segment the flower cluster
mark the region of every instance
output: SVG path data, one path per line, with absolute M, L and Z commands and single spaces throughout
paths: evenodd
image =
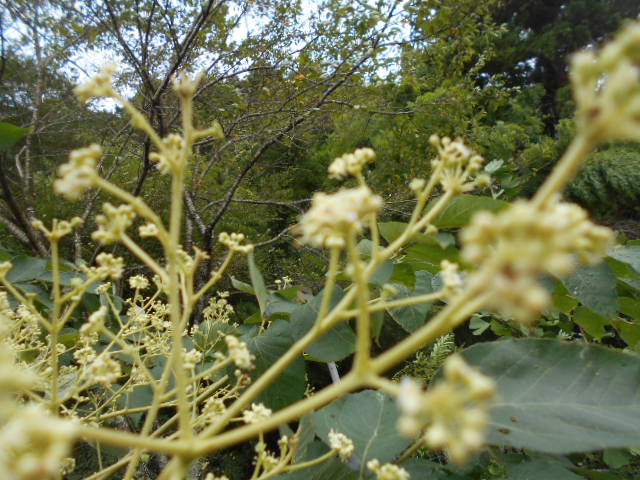
M 91 98 L 108 97 L 112 96 L 114 92 L 112 82 L 112 77 L 117 69 L 117 65 L 113 63 L 109 63 L 101 68 L 101 70 L 93 77 L 83 84 L 77 86 L 72 90 L 80 102 L 85 103 Z
M 52 240 L 58 240 L 72 232 L 74 229 L 83 223 L 82 219 L 78 217 L 73 217 L 70 221 L 54 219 L 52 229 L 48 230 L 42 221 L 37 219 L 32 221 L 32 225 L 37 229 L 43 232 L 46 237 Z
M 94 231 L 92 235 L 93 239 L 105 245 L 113 243 L 119 240 L 125 232 L 127 228 L 131 225 L 136 215 L 131 205 L 121 205 L 116 207 L 107 202 L 103 204 L 103 209 L 104 215 L 97 215 L 95 220 L 99 230 Z
M 443 290 L 446 297 L 451 297 L 458 293 L 462 289 L 463 283 L 462 279 L 458 271 L 458 265 L 447 260 L 443 260 L 441 263 L 441 269 L 440 273 L 443 283 Z
M 171 134 L 161 140 L 163 147 L 160 153 L 156 152 L 149 153 L 149 159 L 157 163 L 157 168 L 164 174 L 174 171 L 178 167 L 178 162 L 181 157 L 181 152 L 184 145 L 184 141 L 182 137 L 176 134 Z
M 0 437 L 2 444 L 0 451 L 0 478 L 11 480 L 43 480 L 59 478 L 61 464 L 68 454 L 75 435 L 75 427 L 69 422 L 64 422 L 47 415 L 42 408 L 36 405 L 29 405 L 21 410 L 18 414 L 10 419 L 0 430 Z
M 266 407 L 261 403 L 256 404 L 252 403 L 250 410 L 245 410 L 243 413 L 243 421 L 248 424 L 254 424 L 264 420 L 271 416 L 272 410 Z
M 136 275 L 135 276 L 131 276 L 128 280 L 130 288 L 138 290 L 146 290 L 149 286 L 149 280 L 143 275 Z
M 202 408 L 202 414 L 206 416 L 210 420 L 218 416 L 222 415 L 226 411 L 226 407 L 223 399 L 221 398 L 212 396 L 207 399 L 204 404 Z
M 208 306 L 203 309 L 203 316 L 205 320 L 215 321 L 225 323 L 229 323 L 230 319 L 230 315 L 234 313 L 234 309 L 227 299 L 229 296 L 229 292 L 224 291 L 222 292 L 217 292 L 217 298 L 214 297 L 210 298 Z
M 156 236 L 159 234 L 159 230 L 157 226 L 152 223 L 148 223 L 139 227 L 139 233 L 140 237 L 149 237 Z
M 486 186 L 490 181 L 487 175 L 479 175 L 473 180 L 470 179 L 481 170 L 484 161 L 482 157 L 469 148 L 460 140 L 452 140 L 448 137 L 440 137 L 434 134 L 429 139 L 430 143 L 435 147 L 438 152 L 438 157 L 432 160 L 431 164 L 444 190 L 459 193 L 471 191 L 477 187 Z M 418 184 L 414 183 L 412 188 L 415 192 L 418 188 Z
M 375 153 L 373 149 L 366 147 L 357 149 L 352 153 L 345 154 L 334 159 L 328 169 L 330 179 L 331 178 L 341 180 L 350 175 L 357 176 L 361 175 L 363 168 L 367 163 L 372 163 L 375 159 Z
M 471 368 L 459 356 L 455 355 L 446 359 L 444 366 L 444 380 L 425 392 L 415 382 L 408 378 L 403 379 L 398 397 L 398 403 L 402 413 L 398 426 L 399 430 L 408 437 L 414 437 L 422 432 L 425 426 L 424 441 L 430 448 L 443 449 L 452 462 L 460 464 L 465 462 L 469 454 L 480 449 L 483 444 L 483 432 L 488 422 L 488 405 L 495 392 L 495 384 L 492 380 Z
M 227 335 L 225 339 L 229 352 L 231 358 L 239 369 L 250 369 L 254 367 L 253 363 L 254 357 L 248 349 L 246 343 L 239 341 L 234 335 Z
M 228 247 L 232 251 L 247 254 L 253 251 L 253 245 L 240 245 L 245 239 L 244 234 L 240 233 L 233 233 L 229 234 L 225 232 L 221 232 L 218 237 L 219 242 Z
M 88 317 L 87 321 L 88 322 L 81 326 L 80 331 L 80 336 L 89 336 L 97 334 L 103 326 L 104 322 L 106 318 L 107 310 L 105 306 L 101 306 L 98 310 L 94 312 Z
M 124 260 L 120 257 L 115 257 L 111 254 L 103 252 L 96 257 L 96 262 L 99 266 L 88 269 L 88 273 L 101 279 L 105 279 L 110 276 L 112 279 L 117 280 L 121 278 L 124 268 Z
M 378 212 L 382 206 L 382 199 L 365 186 L 352 189 L 343 189 L 334 194 L 316 193 L 313 198 L 310 210 L 302 217 L 299 226 L 302 241 L 316 247 L 336 247 L 341 248 L 345 246 L 345 238 L 352 233 L 360 232 L 368 222 L 369 216 Z
M 640 141 L 640 55 L 640 23 L 627 25 L 597 56 L 593 51 L 584 51 L 575 55 L 572 60 L 571 73 L 570 77 L 576 102 L 576 117 L 578 128 L 591 134 L 600 142 L 620 140 L 631 140 Z
M 69 157 L 69 162 L 60 166 L 57 172 L 61 178 L 54 182 L 54 188 L 57 193 L 62 195 L 69 200 L 77 200 L 86 190 L 92 186 L 96 177 L 96 165 L 98 161 L 102 156 L 102 148 L 96 144 L 92 144 L 91 146 L 72 151 Z
M 203 358 L 203 354 L 199 351 L 194 349 L 184 353 L 183 362 L 184 368 L 189 370 L 193 370 L 197 364 L 201 362 Z
M 561 202 L 555 199 L 540 207 L 525 201 L 515 202 L 510 208 L 499 213 L 480 212 L 473 217 L 469 226 L 461 232 L 462 252 L 463 259 L 475 265 L 490 264 L 497 270 L 489 287 L 494 294 L 489 300 L 491 308 L 525 322 L 532 320 L 546 308 L 550 300 L 548 292 L 536 282 L 540 274 L 546 273 L 562 277 L 572 272 L 577 261 L 592 264 L 604 256 L 613 240 L 613 234 L 609 229 L 595 225 L 588 220 L 587 213 L 577 205 Z
M 328 435 L 330 448 L 336 451 L 340 457 L 343 462 L 347 462 L 353 454 L 355 449 L 353 441 L 341 433 L 331 429 Z
M 118 380 L 122 374 L 120 364 L 108 354 L 102 353 L 94 359 L 92 363 L 89 365 L 88 372 L 93 382 L 106 384 L 110 384 Z
M 377 480 L 409 480 L 411 475 L 403 468 L 393 464 L 388 463 L 381 465 L 378 459 L 373 459 L 367 462 L 367 468 L 375 473 Z

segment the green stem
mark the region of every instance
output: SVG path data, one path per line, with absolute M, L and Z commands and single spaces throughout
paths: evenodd
M 365 374 L 369 367 L 371 344 L 371 329 L 369 307 L 369 297 L 368 282 L 367 278 L 364 274 L 361 263 L 360 256 L 355 240 L 355 234 L 350 232 L 347 238 L 350 260 L 350 264 L 354 271 L 354 278 L 357 294 L 358 310 L 357 323 L 356 356 L 354 362 L 354 368 L 355 372 L 361 375 Z
M 51 328 L 50 332 L 51 372 L 51 400 L 50 407 L 51 411 L 54 415 L 58 415 L 59 401 L 58 370 L 59 365 L 59 361 L 57 349 L 59 332 L 60 331 L 59 320 L 61 306 L 60 278 L 59 273 L 59 246 L 58 239 L 52 236 L 51 241 L 53 288 L 53 296 L 54 304 L 50 320 Z M 54 229 L 56 228 L 54 223 Z

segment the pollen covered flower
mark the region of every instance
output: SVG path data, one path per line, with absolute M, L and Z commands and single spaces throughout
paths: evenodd
M 441 263 L 441 269 L 440 273 L 443 283 L 443 289 L 446 296 L 450 297 L 456 294 L 462 289 L 463 283 L 462 279 L 458 270 L 458 265 L 447 260 L 443 260 Z
M 315 193 L 310 210 L 301 219 L 298 230 L 301 235 L 301 240 L 315 247 L 345 247 L 345 238 L 351 232 L 360 232 L 367 223 L 367 218 L 370 214 L 377 213 L 382 207 L 382 199 L 377 195 L 373 194 L 367 186 L 362 186 L 357 188 L 341 190 L 333 194 Z
M 110 384 L 118 380 L 122 374 L 120 364 L 108 354 L 103 353 L 96 357 L 89 366 L 89 373 L 92 377 L 92 380 L 97 383 Z
M 115 257 L 111 254 L 103 252 L 96 257 L 96 261 L 98 266 L 91 270 L 91 273 L 95 273 L 103 279 L 110 277 L 116 280 L 120 279 L 122 275 L 124 267 L 124 260 L 120 257 Z
M 266 407 L 261 403 L 256 404 L 252 403 L 250 410 L 245 410 L 243 413 L 243 421 L 248 424 L 253 424 L 258 423 L 263 420 L 271 416 L 272 410 Z
M 407 470 L 399 466 L 389 463 L 381 465 L 378 459 L 373 459 L 367 462 L 367 468 L 376 474 L 377 480 L 409 480 L 410 476 Z
M 148 288 L 149 286 L 149 282 L 147 278 L 143 275 L 136 275 L 128 278 L 128 280 L 130 288 L 135 289 L 144 290 Z
M 103 214 L 96 216 L 96 222 L 98 225 L 98 229 L 92 233 L 92 238 L 97 241 L 105 245 L 113 243 L 119 240 L 133 221 L 136 215 L 131 205 L 121 205 L 116 207 L 107 202 L 103 204 Z
M 498 213 L 480 212 L 473 217 L 469 226 L 462 231 L 460 236 L 463 247 L 462 256 L 465 261 L 480 266 L 486 263 L 494 265 L 497 271 L 487 287 L 492 293 L 487 306 L 526 323 L 534 319 L 549 305 L 551 295 L 537 282 L 539 275 L 546 274 L 564 277 L 573 271 L 577 263 L 593 264 L 604 256 L 613 240 L 613 234 L 609 229 L 595 225 L 588 219 L 587 214 L 581 207 L 555 199 L 540 207 L 525 201 L 517 201 L 508 209 Z
M 148 237 L 157 236 L 159 232 L 158 228 L 155 224 L 151 223 L 146 224 L 139 227 L 139 235 L 144 238 L 144 237 Z
M 69 161 L 59 167 L 58 174 L 61 178 L 54 182 L 54 190 L 59 194 L 70 200 L 76 200 L 89 188 L 93 185 L 94 180 L 97 175 L 96 168 L 97 161 L 101 158 L 103 153 L 101 147 L 96 144 L 92 144 L 91 146 L 72 151 L 69 157 Z
M 199 362 L 202 361 L 203 356 L 201 352 L 195 349 L 192 349 L 184 354 L 184 368 L 192 371 Z
M 624 140 L 640 141 L 640 58 L 637 53 L 640 49 L 640 23 L 636 22 L 628 25 L 617 34 L 613 41 L 609 43 L 597 54 L 591 50 L 586 50 L 574 55 L 571 63 L 570 78 L 576 105 L 576 123 L 579 131 L 587 134 L 598 143 Z
M 250 253 L 253 249 L 253 245 L 242 245 L 242 243 L 245 239 L 245 235 L 241 233 L 233 233 L 229 234 L 225 232 L 219 233 L 218 241 L 229 248 L 230 250 L 241 253 L 246 254 Z
M 366 147 L 357 149 L 352 153 L 348 153 L 334 159 L 328 169 L 330 179 L 331 178 L 341 180 L 350 175 L 360 175 L 365 165 L 374 161 L 375 159 L 375 153 L 373 149 Z
M 105 306 L 101 306 L 98 310 L 92 313 L 87 320 L 88 322 L 81 326 L 80 331 L 80 336 L 88 336 L 93 335 L 99 332 L 103 325 L 106 318 L 107 310 Z
M 240 341 L 235 337 L 231 335 L 227 335 L 225 339 L 229 352 L 231 358 L 239 369 L 251 369 L 255 366 L 253 364 L 254 356 L 250 352 L 245 343 Z
M 149 159 L 157 163 L 157 167 L 164 175 L 176 169 L 178 165 L 184 143 L 184 141 L 182 137 L 176 134 L 169 134 L 168 136 L 162 139 L 163 148 L 162 152 L 153 152 L 149 154 Z
M 479 155 L 467 146 L 460 139 L 452 140 L 448 137 L 440 137 L 434 134 L 429 139 L 431 145 L 435 147 L 438 153 L 438 157 L 431 161 L 431 165 L 441 184 L 444 190 L 459 193 L 470 191 L 477 187 L 486 185 L 488 180 L 486 175 L 479 176 L 475 181 L 471 179 L 481 170 L 484 159 Z M 414 189 L 418 186 L 414 184 Z M 480 184 L 477 183 L 479 178 Z
M 21 409 L 17 415 L 11 417 L 5 425 L 0 428 L 0 440 L 2 444 L 0 451 L 0 478 L 7 480 L 45 480 L 59 478 L 59 474 L 65 460 L 69 453 L 75 434 L 75 427 L 69 422 L 59 420 L 48 415 L 40 406 L 30 405 L 25 408 Z
M 117 65 L 114 63 L 108 63 L 93 77 L 86 82 L 75 87 L 73 91 L 80 102 L 85 103 L 90 99 L 94 97 L 110 97 L 113 93 L 112 77 L 117 69 Z
M 484 441 L 484 430 L 488 422 L 488 406 L 495 392 L 495 384 L 493 380 L 481 374 L 466 364 L 459 355 L 453 355 L 446 360 L 444 366 L 444 380 L 431 387 L 427 392 L 423 392 L 419 385 L 407 378 L 403 379 L 397 401 L 402 414 L 399 420 L 398 429 L 406 436 L 413 437 L 424 431 L 424 441 L 431 449 L 443 449 L 452 463 L 463 464 L 470 454 L 480 449 Z
M 333 450 L 337 451 L 338 454 L 343 462 L 347 462 L 353 454 L 355 449 L 354 445 L 351 439 L 339 432 L 337 432 L 333 429 L 331 429 L 328 435 L 330 447 Z

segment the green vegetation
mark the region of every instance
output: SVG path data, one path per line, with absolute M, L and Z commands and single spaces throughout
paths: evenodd
M 15 479 L 142 479 L 245 480 L 404 479 L 505 480 L 635 479 L 640 475 L 640 383 L 640 28 L 626 22 L 640 16 L 640 4 L 628 0 L 505 1 L 204 0 L 200 1 L 108 0 L 97 2 L 3 0 L 0 26 L 0 444 L 0 477 Z

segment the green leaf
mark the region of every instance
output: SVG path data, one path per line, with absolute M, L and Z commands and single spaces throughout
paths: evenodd
M 235 277 L 231 276 L 231 282 L 233 287 L 245 293 L 255 296 L 255 292 L 254 288 L 250 285 L 235 278 Z
M 486 210 L 493 212 L 499 211 L 509 206 L 509 203 L 502 200 L 495 199 L 491 197 L 478 196 L 466 194 L 462 194 L 455 197 L 442 211 L 434 220 L 433 223 L 437 228 L 459 228 L 468 224 L 475 213 L 479 211 Z
M 0 122 L 0 151 L 8 151 L 28 134 L 30 130 L 29 128 L 24 128 L 16 126 L 10 123 L 4 122 Z
M 358 393 L 346 395 L 311 415 L 316 428 L 316 433 L 325 443 L 329 444 L 328 435 L 331 429 L 341 432 L 353 441 L 355 449 L 350 464 L 362 472 L 368 460 L 376 458 L 382 463 L 393 461 L 411 442 L 399 434 L 396 426 L 399 416 L 395 403 L 387 394 L 379 391 L 367 390 Z
M 408 224 L 403 222 L 386 222 L 384 223 L 379 223 L 378 227 L 380 234 L 389 244 L 396 240 L 405 230 Z
M 12 267 L 7 276 L 7 280 L 12 283 L 28 282 L 37 279 L 45 273 L 47 265 L 47 259 L 26 256 L 21 255 L 11 259 Z
M 394 265 L 394 270 L 392 276 L 389 280 L 390 283 L 400 283 L 408 287 L 414 288 L 415 284 L 415 277 L 414 270 L 409 264 L 403 263 L 398 263 Z
M 609 256 L 630 266 L 634 269 L 636 273 L 640 274 L 640 245 L 632 245 L 630 246 L 617 246 L 611 249 Z
M 550 453 L 561 454 L 611 448 L 629 447 L 637 444 L 640 422 L 640 357 L 594 344 L 567 343 L 556 340 L 528 338 L 476 344 L 463 352 L 465 359 L 497 382 L 497 399 L 491 409 L 488 443 L 530 449 Z
M 325 362 L 341 360 L 350 355 L 355 351 L 355 333 L 348 323 L 343 322 L 338 324 L 313 343 L 306 349 L 306 353 L 318 360 Z M 306 304 L 298 306 L 292 313 L 291 318 L 291 330 L 292 334 L 296 340 L 300 339 L 312 328 L 315 323 L 324 291 L 322 291 L 309 302 Z M 344 295 L 343 291 L 339 286 L 335 286 L 333 292 L 330 304 L 330 309 L 334 307 Z
M 627 345 L 632 348 L 636 348 L 640 343 L 640 324 L 636 323 L 628 322 L 622 319 L 618 318 L 613 320 L 613 325 Z
M 553 293 L 552 302 L 553 308 L 562 313 L 568 315 L 578 306 L 579 302 L 575 299 L 571 297 L 569 293 L 561 282 L 557 282 Z
M 152 404 L 153 396 L 153 391 L 149 385 L 139 385 L 134 387 L 131 391 L 117 397 L 117 402 L 121 409 L 128 409 L 149 406 Z M 128 414 L 137 422 L 142 416 L 144 412 Z
M 587 307 L 582 306 L 577 309 L 573 316 L 573 321 L 581 327 L 590 335 L 600 342 L 606 332 L 604 328 L 607 325 L 611 323 L 609 320 L 595 313 Z
M 548 460 L 534 460 L 527 461 L 517 464 L 508 465 L 506 480 L 584 480 L 584 477 L 578 475 L 565 468 L 559 464 Z
M 293 302 L 282 296 L 278 293 L 270 293 L 267 298 L 267 305 L 263 315 L 266 317 L 274 317 L 279 318 L 283 317 L 289 318 L 291 314 L 300 304 Z
M 412 458 L 404 462 L 400 465 L 409 472 L 411 479 L 440 480 L 464 480 L 464 478 L 449 471 L 441 464 L 428 460 L 420 458 Z
M 588 307 L 596 313 L 608 318 L 615 316 L 619 309 L 619 304 L 616 289 L 616 277 L 610 266 L 607 263 L 603 262 L 598 265 L 580 268 L 570 276 L 565 279 L 563 283 L 572 296 Z
M 268 292 L 265 285 L 263 277 L 255 263 L 256 262 L 252 251 L 248 256 L 248 263 L 251 282 L 259 304 L 260 310 L 263 316 L 265 316 L 265 312 L 267 305 Z
M 29 293 L 35 295 L 35 299 L 43 305 L 49 308 L 53 308 L 53 302 L 50 293 L 41 288 L 36 285 L 25 283 L 15 283 L 13 287 L 17 287 L 20 290 L 25 293 Z
M 248 372 L 254 380 L 258 378 L 285 353 L 290 349 L 294 342 L 288 321 L 278 320 L 271 324 L 264 334 L 245 340 L 249 349 L 256 357 L 254 369 Z M 306 389 L 305 372 L 305 363 L 302 357 L 297 357 L 270 385 L 260 395 L 257 401 L 262 402 L 267 406 L 275 410 L 280 409 L 302 398 Z
M 275 477 L 278 480 L 356 480 L 359 478 L 357 474 L 338 458 L 335 456 L 330 459 L 315 466 Z M 306 449 L 306 453 L 305 457 L 297 462 L 298 463 L 315 459 L 325 454 L 330 449 L 322 442 L 315 439 Z
M 425 303 L 390 309 L 388 311 L 392 318 L 404 329 L 410 333 L 415 331 L 425 323 L 427 314 L 431 307 L 432 303 Z M 419 271 L 415 273 L 416 279 L 416 286 L 413 291 L 400 284 L 392 285 L 400 292 L 389 299 L 393 300 L 402 299 L 433 292 L 432 282 L 433 276 L 429 271 Z
M 636 320 L 636 321 L 640 321 L 640 301 L 633 298 L 627 297 L 619 297 L 620 307 L 620 312 Z
M 373 274 L 369 280 L 369 283 L 376 285 L 383 285 L 389 282 L 393 274 L 394 268 L 393 262 L 389 260 L 385 260 L 378 268 Z
M 617 449 L 608 449 L 603 452 L 603 459 L 606 464 L 610 467 L 614 469 L 620 468 L 629 464 L 633 461 L 633 456 L 627 450 Z
M 442 260 L 446 259 L 454 262 L 459 263 L 459 252 L 455 247 L 451 246 L 443 249 L 437 241 L 433 238 L 433 243 L 429 244 L 423 243 L 410 246 L 407 250 L 407 254 L 403 261 L 412 266 L 414 270 L 426 270 L 434 274 L 440 271 L 440 265 Z
M 478 316 L 473 316 L 469 322 L 469 327 L 472 331 L 474 335 L 478 336 L 485 332 L 490 326 L 491 324 Z

